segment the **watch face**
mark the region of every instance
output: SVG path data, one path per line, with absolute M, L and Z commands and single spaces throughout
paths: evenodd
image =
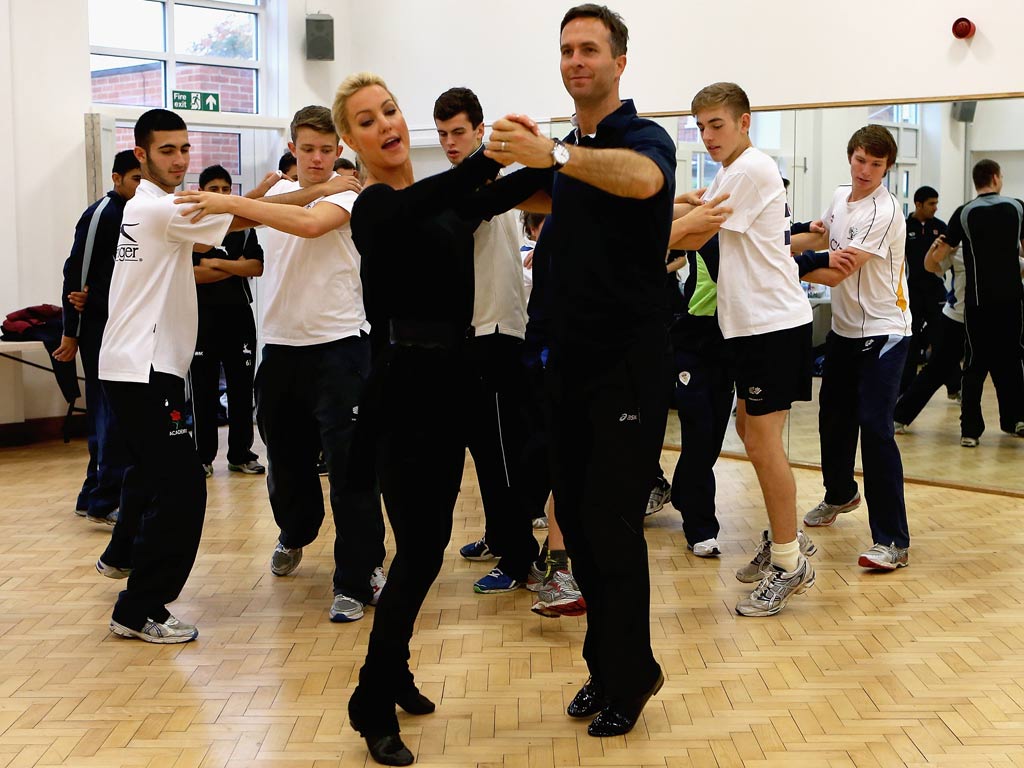
M 552 155 L 555 161 L 559 165 L 564 165 L 570 160 L 570 154 L 567 146 L 561 143 L 556 143 L 552 150 Z

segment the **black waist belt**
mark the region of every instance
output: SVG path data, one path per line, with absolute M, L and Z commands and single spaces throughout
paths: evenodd
M 389 341 L 394 345 L 424 348 L 451 349 L 458 348 L 475 335 L 473 326 L 464 327 L 456 324 L 439 321 L 412 321 L 393 319 L 389 321 Z

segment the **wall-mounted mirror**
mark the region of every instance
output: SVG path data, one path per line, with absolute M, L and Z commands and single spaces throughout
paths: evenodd
M 884 183 L 903 205 L 906 216 L 914 212 L 913 194 L 918 187 L 928 184 L 939 192 L 938 218 L 947 220 L 957 207 L 975 196 L 969 173 L 975 161 L 985 157 L 996 160 L 1003 169 L 1005 195 L 1024 198 L 1024 142 L 1017 129 L 1024 117 L 1024 99 L 1010 98 L 962 102 L 882 104 L 755 112 L 751 131 L 754 144 L 776 159 L 783 177 L 790 179 L 789 198 L 795 222 L 819 219 L 837 185 L 850 182 L 846 146 L 852 132 L 869 122 L 885 125 L 895 136 L 900 150 L 896 165 L 890 171 Z M 959 447 L 959 404 L 940 389 L 906 433 L 897 437 L 907 478 L 938 483 L 1024 492 L 1024 476 L 1018 471 L 1024 456 L 1024 440 L 999 432 L 993 386 L 987 382 L 983 404 L 988 429 L 977 449 Z M 709 183 L 718 167 L 705 153 L 693 117 L 680 116 L 664 124 L 678 136 L 678 189 L 694 189 Z M 790 460 L 800 464 L 819 464 L 817 393 L 821 379 L 815 379 L 813 401 L 794 405 L 789 424 L 788 441 Z M 814 307 L 816 344 L 822 344 L 831 322 L 831 310 L 828 292 L 811 286 L 809 299 Z M 723 451 L 742 455 L 743 447 L 731 427 Z M 679 445 L 678 421 L 672 416 L 665 444 Z

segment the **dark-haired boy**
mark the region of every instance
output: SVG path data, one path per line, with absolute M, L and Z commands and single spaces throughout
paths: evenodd
M 846 146 L 852 183 L 839 186 L 822 218 L 824 232 L 794 236 L 793 251 L 811 250 L 843 253 L 853 261 L 849 274 L 830 267 L 805 273 L 804 280 L 832 286 L 832 329 L 826 340 L 825 360 L 819 397 L 819 431 L 825 499 L 803 517 L 806 526 L 830 526 L 839 515 L 859 507 L 861 498 L 854 475 L 854 462 L 859 436 L 872 545 L 857 558 L 862 568 L 892 570 L 908 565 L 909 533 L 904 495 L 902 460 L 894 435 L 894 412 L 912 330 L 904 258 L 906 226 L 898 200 L 881 184 L 897 157 L 897 146 L 887 128 L 871 124 L 855 132 Z
M 316 540 L 326 512 L 317 467 L 318 436 L 328 467 L 331 506 L 335 527 L 333 595 L 328 617 L 336 623 L 362 619 L 365 606 L 375 604 L 384 583 L 384 525 L 372 469 L 354 448 L 362 393 L 370 371 L 369 325 L 363 303 L 359 255 L 351 239 L 350 215 L 359 187 L 358 180 L 346 177 L 336 182 L 347 191 L 332 194 L 322 188 L 337 177 L 332 167 L 341 150 L 330 110 L 321 106 L 306 106 L 293 115 L 290 147 L 298 160 L 298 182 L 282 179 L 270 191 L 270 197 L 289 196 L 294 205 L 202 192 L 181 193 L 182 214 L 227 212 L 237 216 L 234 227 L 241 228 L 259 222 L 268 226 L 263 242 L 273 257 L 266 265 L 261 288 L 263 351 L 257 382 L 258 424 L 267 449 L 269 498 L 280 533 L 269 565 L 274 576 L 288 576 L 300 565 L 304 547 Z
M 962 390 L 961 425 L 961 446 L 977 447 L 985 427 L 981 406 L 982 393 L 986 375 L 991 374 L 998 402 L 1000 428 L 1005 432 L 1024 437 L 1024 349 L 1022 345 L 1024 301 L 1018 257 L 1024 242 L 1024 201 L 1002 195 L 1003 179 L 999 164 L 990 159 L 982 159 L 975 164 L 971 174 L 978 197 L 955 210 L 947 233 L 937 246 L 936 258 L 943 259 L 958 245 L 963 245 L 963 258 L 966 272 L 965 315 L 966 348 Z
M 488 560 L 499 556 L 497 566 L 473 585 L 476 593 L 489 594 L 508 592 L 524 585 L 537 550 L 530 517 L 521 499 L 521 465 L 524 437 L 520 421 L 525 383 L 520 359 L 526 324 L 526 302 L 519 251 L 518 223 L 515 213 L 510 211 L 479 223 L 474 232 L 474 337 L 467 347 L 473 365 L 473 398 L 468 405 L 468 447 L 474 459 L 486 521 L 486 535 L 460 548 L 461 557 L 471 560 Z M 483 112 L 477 96 L 469 88 L 453 87 L 438 97 L 432 111 L 441 147 L 454 167 L 481 149 L 484 131 Z
M 213 463 L 218 451 L 217 411 L 220 394 L 220 370 L 223 365 L 228 401 L 228 443 L 227 460 L 229 470 L 249 474 L 263 474 L 265 470 L 252 450 L 254 437 L 252 411 L 255 367 L 256 329 L 251 308 L 252 298 L 249 279 L 263 274 L 263 251 L 254 229 L 229 232 L 219 249 L 196 244 L 193 255 L 199 310 L 199 328 L 196 349 L 191 368 L 196 444 L 207 478 L 213 474 Z M 232 180 L 229 172 L 219 164 L 204 169 L 199 178 L 200 190 L 228 195 L 232 194 Z
M 933 349 L 938 346 L 943 308 L 947 293 L 941 277 L 928 271 L 925 266 L 925 258 L 933 242 L 947 231 L 946 223 L 935 216 L 938 205 L 938 192 L 931 186 L 922 186 L 914 192 L 914 209 L 906 218 L 906 241 L 905 254 L 907 265 L 907 281 L 911 313 L 913 317 L 913 336 L 900 388 L 901 394 L 909 387 L 930 345 Z M 958 380 L 955 391 L 959 390 Z
M 110 627 L 116 634 L 155 643 L 180 643 L 196 639 L 199 630 L 172 617 L 165 606 L 179 596 L 194 563 L 202 530 L 206 501 L 205 480 L 190 430 L 190 418 L 185 405 L 185 377 L 191 363 L 197 335 L 197 301 L 191 254 L 194 242 L 216 245 L 222 241 L 232 220 L 227 216 L 212 216 L 195 223 L 180 216 L 172 192 L 182 183 L 189 164 L 190 142 L 185 122 L 174 112 L 158 109 L 145 112 L 135 125 L 135 155 L 140 163 L 143 180 L 124 210 L 110 291 L 109 314 L 99 358 L 99 375 L 119 423 L 125 425 L 124 435 L 132 468 L 132 489 L 147 500 L 131 549 L 129 582 L 114 606 Z
M 672 242 L 677 249 L 699 249 L 717 230 L 719 238 L 718 320 L 733 369 L 738 401 L 736 427 L 755 469 L 764 499 L 769 521 L 753 560 L 735 573 L 738 580 L 747 583 L 759 582 L 757 589 L 736 604 L 738 614 L 757 617 L 777 614 L 793 595 L 803 593 L 814 584 L 814 570 L 807 557 L 816 551 L 811 539 L 796 529 L 796 483 L 785 453 L 782 433 L 792 402 L 811 399 L 811 310 L 800 284 L 797 266 L 789 252 L 789 212 L 782 178 L 775 161 L 753 146 L 749 137 L 751 117 L 748 97 L 737 84 L 722 82 L 705 87 L 694 97 L 691 107 L 710 157 L 723 165 L 703 197 L 708 202 L 727 194 L 732 213 L 719 227 Z
M 94 522 L 113 525 L 117 518 L 125 466 L 123 443 L 98 377 L 98 360 L 102 338 L 108 315 L 108 298 L 122 216 L 126 203 L 133 197 L 142 177 L 138 160 L 130 149 L 115 155 L 112 171 L 113 189 L 84 212 L 76 226 L 74 243 L 64 266 L 63 298 L 64 326 L 62 342 L 52 356 L 59 361 L 71 361 L 80 349 L 86 384 L 85 388 L 89 459 L 86 477 L 76 503 L 76 513 Z

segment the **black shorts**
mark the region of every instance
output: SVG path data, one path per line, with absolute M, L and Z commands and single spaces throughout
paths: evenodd
M 736 384 L 737 397 L 745 401 L 746 412 L 751 415 L 763 415 L 790 409 L 794 401 L 811 401 L 812 349 L 812 323 L 798 327 L 749 336 L 738 337 L 727 340 L 728 357 Z

